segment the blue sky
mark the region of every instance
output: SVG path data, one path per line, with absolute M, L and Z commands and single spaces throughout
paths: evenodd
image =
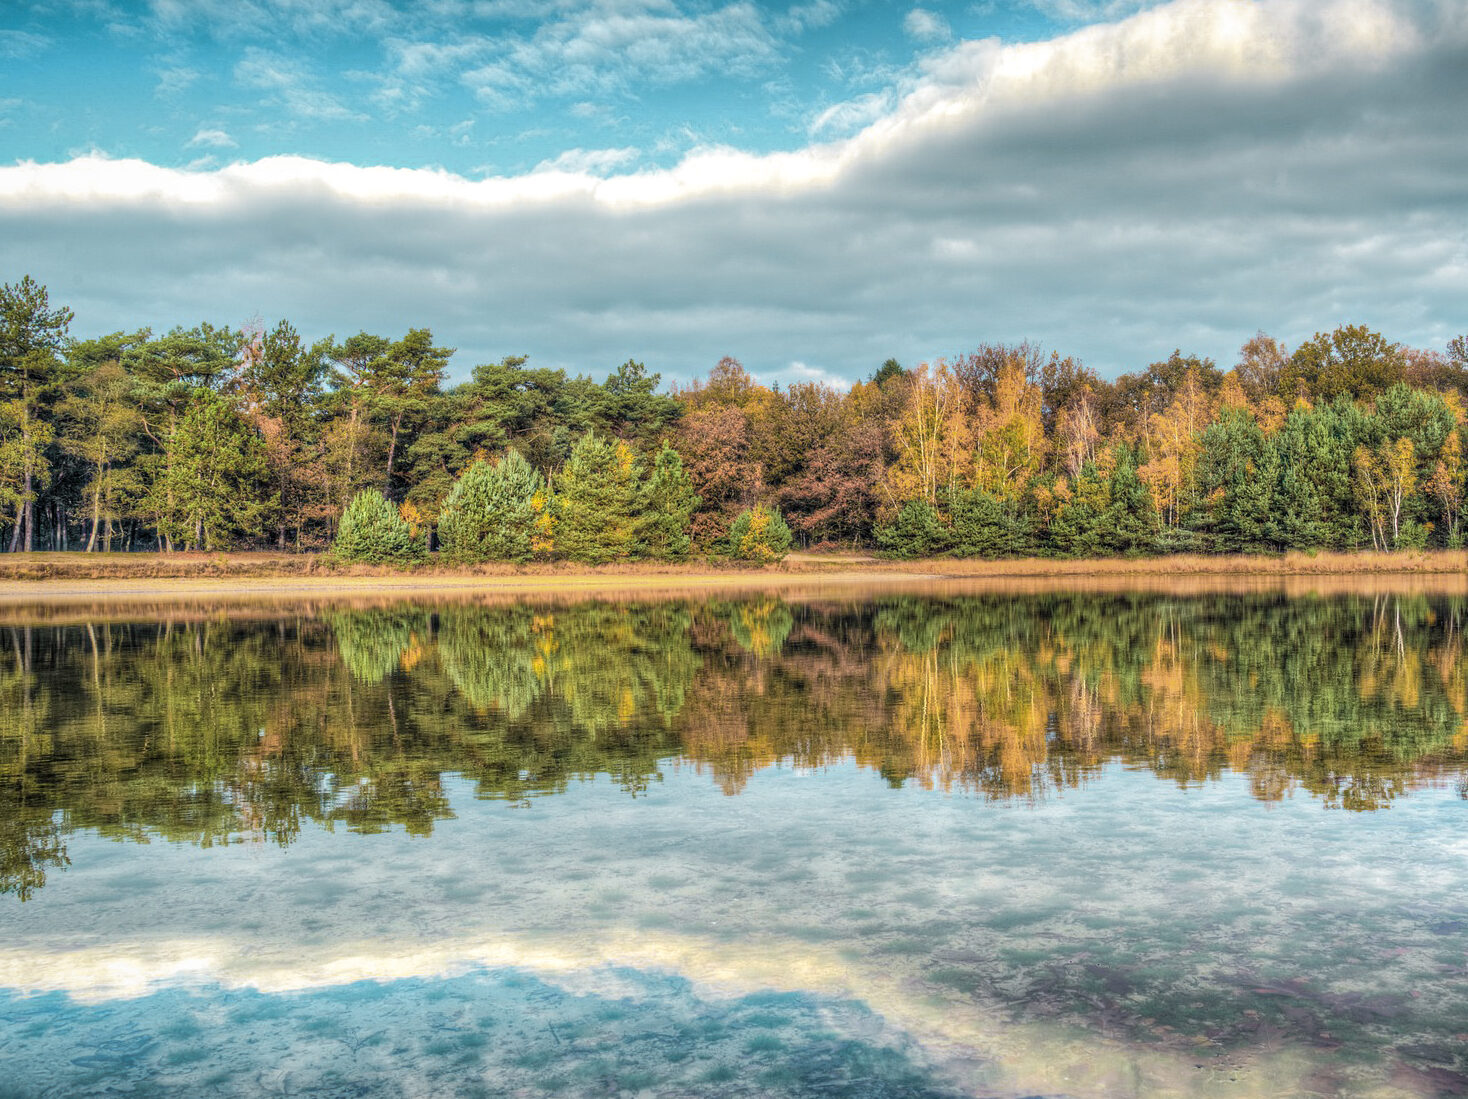
M 1261 328 L 1291 344 L 1343 323 L 1366 323 L 1397 340 L 1437 350 L 1468 327 L 1468 0 L 991 0 L 913 5 L 831 0 L 775 6 L 713 0 L 427 0 L 14 0 L 0 7 L 0 281 L 31 273 L 77 311 L 77 333 L 288 317 L 307 337 L 427 326 L 459 352 L 455 372 L 509 353 L 599 376 L 633 356 L 673 380 L 696 377 L 728 353 L 768 379 L 850 382 L 892 355 L 909 364 L 970 350 L 980 342 L 1032 339 L 1114 375 L 1184 349 L 1230 365 L 1239 346 Z
M 697 146 L 722 143 L 758 152 L 797 149 L 814 139 L 844 136 L 915 72 L 919 60 L 961 38 L 1044 39 L 1120 6 L 1079 2 L 933 3 L 921 7 L 862 0 L 818 0 L 790 5 L 652 0 L 504 0 L 422 3 L 381 0 L 156 0 L 152 3 L 12 3 L 0 20 L 0 48 L 7 62 L 5 144 L 21 156 L 55 162 L 93 151 L 174 167 L 199 168 L 286 153 L 348 163 L 443 168 L 470 178 L 524 172 L 576 150 L 596 150 L 585 162 L 600 172 L 674 163 Z

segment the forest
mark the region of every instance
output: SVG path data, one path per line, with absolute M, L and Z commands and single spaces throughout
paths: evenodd
M 1362 325 L 1343 325 L 1292 348 L 1259 332 L 1228 367 L 1180 351 L 1113 380 L 1037 344 L 994 345 L 907 368 L 891 358 L 848 390 L 816 383 L 761 385 L 732 357 L 692 384 L 662 389 L 660 375 L 629 359 L 599 381 L 510 355 L 451 380 L 452 351 L 425 328 L 306 341 L 288 321 L 72 336 L 73 313 L 28 276 L 0 287 L 0 549 L 12 551 L 342 550 L 359 559 L 411 559 L 433 550 L 454 561 L 677 559 L 691 552 L 773 559 L 790 547 L 871 547 L 899 557 L 1093 556 L 1462 547 L 1468 336 L 1437 350 L 1406 347 Z M 363 531 L 392 544 L 381 554 Z

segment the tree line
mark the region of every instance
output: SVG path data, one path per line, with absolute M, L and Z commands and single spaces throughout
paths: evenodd
M 1440 351 L 1406 348 L 1363 326 L 1343 326 L 1291 348 L 1262 333 L 1244 344 L 1233 367 L 1179 352 L 1114 380 L 1035 344 L 995 345 L 909 369 L 891 359 L 848 391 L 819 383 L 762 386 L 731 357 L 689 386 L 660 389 L 660 376 L 631 359 L 599 381 L 508 356 L 450 382 L 448 349 L 427 329 L 306 342 L 288 321 L 72 337 L 72 310 L 51 303 L 45 287 L 28 277 L 0 287 L 0 547 L 10 550 L 324 549 L 334 543 L 365 559 L 410 559 L 434 549 L 455 560 L 677 558 L 689 552 L 724 552 L 770 560 L 793 544 L 877 547 L 899 556 L 1079 556 L 1181 552 L 1237 553 L 1462 545 L 1468 336 Z

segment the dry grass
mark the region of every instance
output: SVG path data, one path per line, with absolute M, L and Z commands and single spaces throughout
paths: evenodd
M 586 578 L 681 578 L 697 580 L 789 574 L 824 575 L 849 572 L 973 578 L 1227 575 L 1238 576 L 1293 576 L 1385 574 L 1444 574 L 1468 572 L 1468 551 L 1434 551 L 1391 553 L 1291 553 L 1280 556 L 1179 556 L 1066 560 L 1038 558 L 993 561 L 941 558 L 897 562 L 854 553 L 793 553 L 779 566 L 762 568 L 712 557 L 679 563 L 625 562 L 592 567 L 571 563 L 452 565 L 435 561 L 404 568 L 343 563 L 326 554 L 257 552 L 221 554 L 189 553 L 126 553 L 104 554 L 62 553 L 0 554 L 0 582 L 178 579 L 185 580 L 241 578 L 284 580 L 346 580 L 372 578 L 431 583 L 480 578 L 564 580 Z
M 144 607 L 211 608 L 216 613 L 267 604 L 313 611 L 328 605 L 380 605 L 412 599 L 485 602 L 527 599 L 554 601 L 609 597 L 640 599 L 701 598 L 720 592 L 771 591 L 789 599 L 847 598 L 884 589 L 948 596 L 991 593 L 1026 594 L 1054 590 L 1145 591 L 1182 595 L 1269 590 L 1290 594 L 1468 594 L 1468 554 L 1460 551 L 1404 554 L 1292 554 L 1279 557 L 1179 557 L 1068 561 L 1035 559 L 990 562 L 941 559 L 897 563 L 856 555 L 793 554 L 779 567 L 757 568 L 715 562 L 627 563 L 592 568 L 568 564 L 460 568 L 430 564 L 411 569 L 342 565 L 323 555 L 245 553 L 224 555 L 50 554 L 0 556 L 0 604 L 14 611 L 48 604 L 96 610 L 125 603 L 135 613 Z
M 911 567 L 921 572 L 956 577 L 1035 577 L 1168 576 L 1285 576 L 1447 574 L 1468 572 L 1468 550 L 1383 553 L 1289 553 L 1279 556 L 1241 555 L 1219 556 L 1196 555 L 1068 560 L 1035 558 L 995 561 L 932 559 L 911 563 Z

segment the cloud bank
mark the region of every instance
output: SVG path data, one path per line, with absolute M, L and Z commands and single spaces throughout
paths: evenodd
M 631 355 L 670 377 L 692 377 L 730 353 L 761 373 L 862 377 L 891 355 L 907 362 L 963 351 L 984 340 L 1035 339 L 1111 373 L 1140 367 L 1178 346 L 1225 362 L 1257 327 L 1294 341 L 1344 322 L 1365 322 L 1407 342 L 1434 347 L 1468 327 L 1468 17 L 1458 0 L 1182 0 L 1040 43 L 961 42 L 928 55 L 888 97 L 852 104 L 856 133 L 784 153 L 757 155 L 726 147 L 697 149 L 672 168 L 616 174 L 626 150 L 575 150 L 524 175 L 472 180 L 440 171 L 366 167 L 283 156 L 193 172 L 95 156 L 0 168 L 0 279 L 31 272 L 78 312 L 78 331 L 284 315 L 310 335 L 427 327 L 460 350 L 456 370 L 512 352 L 600 375 Z M 275 73 L 272 89 L 283 96 L 298 89 Z

